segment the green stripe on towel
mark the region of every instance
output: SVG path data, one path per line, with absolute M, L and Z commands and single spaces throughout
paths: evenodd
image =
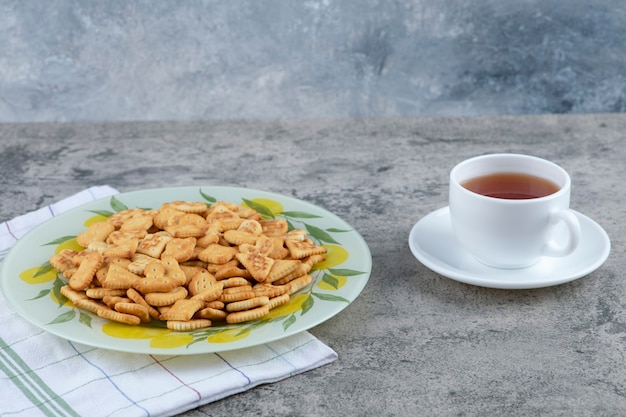
M 0 368 L 30 401 L 46 416 L 71 416 L 80 417 L 64 400 L 50 389 L 47 385 L 21 358 L 1 337 L 0 340 Z

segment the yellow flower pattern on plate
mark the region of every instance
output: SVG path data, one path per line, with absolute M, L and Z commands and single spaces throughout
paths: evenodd
M 119 340 L 139 341 L 144 340 L 149 343 L 149 348 L 140 348 L 139 351 L 157 352 L 171 350 L 180 353 L 186 353 L 224 350 L 213 346 L 208 349 L 197 347 L 203 343 L 210 345 L 241 346 L 254 345 L 254 342 L 241 343 L 255 334 L 255 330 L 269 326 L 282 328 L 283 334 L 287 335 L 300 326 L 310 327 L 307 320 L 315 324 L 322 312 L 327 315 L 331 305 L 339 305 L 331 310 L 339 311 L 351 302 L 362 289 L 364 282 L 357 281 L 350 285 L 352 277 L 365 275 L 365 283 L 369 275 L 371 264 L 365 263 L 365 270 L 341 267 L 351 259 L 349 249 L 341 242 L 345 236 L 349 237 L 350 245 L 354 246 L 352 235 L 359 235 L 338 219 L 330 221 L 322 214 L 317 214 L 313 208 L 301 210 L 307 204 L 294 199 L 279 200 L 274 198 L 256 196 L 252 198 L 241 197 L 240 204 L 255 209 L 265 218 L 284 218 L 291 228 L 305 229 L 309 237 L 318 244 L 327 248 L 326 260 L 316 265 L 310 274 L 313 278 L 313 283 L 298 293 L 292 295 L 289 302 L 272 310 L 269 315 L 259 320 L 233 325 L 216 323 L 213 327 L 196 331 L 176 332 L 152 323 L 138 326 L 130 326 L 100 319 L 77 308 L 58 291 L 65 282 L 47 262 L 41 265 L 24 269 L 19 275 L 20 280 L 39 291 L 26 301 L 31 302 L 48 299 L 58 308 L 58 313 L 44 324 L 50 326 L 68 326 L 77 320 L 79 324 L 100 332 L 105 336 Z M 91 213 L 82 223 L 86 227 L 128 207 L 123 194 L 109 199 L 110 210 L 99 205 L 96 210 L 85 210 Z M 43 243 L 41 247 L 52 246 L 55 254 L 65 249 L 84 250 L 76 241 L 76 236 L 65 236 Z M 219 201 L 211 194 L 200 188 L 197 194 L 209 204 Z M 350 288 L 350 298 L 343 297 L 344 289 L 349 286 L 357 289 Z M 296 210 L 285 209 L 289 206 L 295 206 Z M 244 190 L 243 195 L 255 190 Z M 302 325 L 296 325 L 300 320 L 305 320 Z M 162 201 L 169 201 L 173 199 L 164 197 Z M 365 245 L 365 252 L 370 255 Z M 135 207 L 145 207 L 139 204 Z

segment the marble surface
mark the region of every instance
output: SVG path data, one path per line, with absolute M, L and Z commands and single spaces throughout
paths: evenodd
M 189 411 L 183 416 L 230 415 L 285 416 L 323 415 L 534 416 L 619 416 L 626 410 L 626 344 L 626 260 L 625 256 L 626 213 L 623 180 L 626 176 L 626 116 L 599 114 L 331 121 L 327 120 L 255 122 L 173 122 L 0 124 L 0 221 L 70 195 L 90 185 L 108 184 L 122 191 L 176 185 L 231 185 L 262 189 L 290 195 L 321 206 L 339 215 L 363 235 L 373 253 L 373 274 L 361 295 L 345 311 L 310 331 L 340 355 L 335 363 Z M 608 232 L 613 244 L 610 258 L 594 273 L 568 284 L 536 290 L 498 290 L 467 285 L 442 277 L 420 264 L 410 253 L 407 241 L 410 228 L 425 215 L 447 204 L 448 174 L 453 165 L 470 156 L 493 152 L 516 152 L 532 154 L 555 161 L 568 170 L 573 180 L 572 207 L 595 220 Z
M 539 0 L 479 0 L 468 2 L 435 2 L 427 0 L 376 0 L 240 1 L 234 2 L 157 0 L 88 2 L 80 0 L 0 0 L 0 122 L 137 120 L 276 119 L 354 117 L 456 116 L 509 114 L 620 112 L 626 110 L 624 39 L 626 35 L 626 3 L 619 0 Z

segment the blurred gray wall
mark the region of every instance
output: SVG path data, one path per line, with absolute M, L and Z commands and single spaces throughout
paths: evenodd
M 434 0 L 172 1 L 0 0 L 0 122 L 25 121 L 251 119 L 425 116 L 605 112 L 623 112 L 626 108 L 626 0 L 484 0 L 462 1 Z

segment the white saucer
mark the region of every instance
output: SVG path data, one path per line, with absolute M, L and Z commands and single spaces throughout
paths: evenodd
M 448 207 L 444 207 L 429 214 L 415 224 L 409 235 L 409 246 L 415 257 L 428 268 L 444 276 L 462 282 L 485 287 L 507 289 L 525 289 L 547 287 L 573 281 L 590 273 L 599 267 L 608 257 L 611 245 L 607 233 L 593 220 L 582 214 L 575 212 L 580 222 L 582 239 L 578 248 L 569 256 L 558 258 L 543 257 L 537 264 L 527 268 L 510 270 L 493 268 L 481 263 L 459 245 L 453 234 Z

